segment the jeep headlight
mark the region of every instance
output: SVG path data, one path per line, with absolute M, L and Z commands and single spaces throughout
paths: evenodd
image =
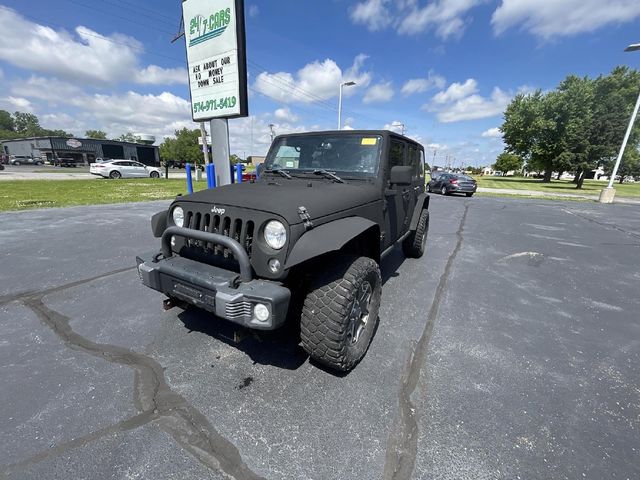
M 280 249 L 285 245 L 287 238 L 286 230 L 283 224 L 276 220 L 270 220 L 266 225 L 264 229 L 264 238 L 267 244 L 272 248 L 276 250 Z
M 172 214 L 172 218 L 175 225 L 179 227 L 183 227 L 184 223 L 184 212 L 182 208 L 178 206 L 177 206 L 173 209 Z

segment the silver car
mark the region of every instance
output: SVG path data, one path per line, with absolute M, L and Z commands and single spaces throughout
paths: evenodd
M 148 166 L 136 161 L 130 160 L 112 160 L 98 163 L 92 163 L 90 166 L 90 173 L 101 177 L 114 179 L 123 178 L 159 178 L 163 176 L 162 170 L 157 167 Z

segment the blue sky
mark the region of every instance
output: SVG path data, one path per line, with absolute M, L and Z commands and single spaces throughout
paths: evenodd
M 447 157 L 455 164 L 490 165 L 503 147 L 497 129 L 505 106 L 516 93 L 555 87 L 567 74 L 595 76 L 609 72 L 616 65 L 640 66 L 640 54 L 622 53 L 626 44 L 640 42 L 640 3 L 636 0 L 369 0 L 354 1 L 336 0 L 246 1 L 250 118 L 230 120 L 232 154 L 265 154 L 269 141 L 269 123 L 279 132 L 336 128 L 338 86 L 341 81 L 355 80 L 358 85 L 344 89 L 343 120 L 350 128 L 406 128 L 406 133 L 425 144 L 428 159 L 436 153 L 436 164 L 443 164 Z M 181 14 L 179 0 L 4 0 L 0 7 L 0 109 L 36 112 L 46 128 L 61 128 L 81 136 L 86 129 L 102 129 L 115 136 L 127 131 L 154 134 L 160 139 L 183 126 L 191 127 L 183 40 L 170 44 Z

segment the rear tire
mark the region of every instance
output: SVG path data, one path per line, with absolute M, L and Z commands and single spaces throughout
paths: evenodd
M 159 176 L 160 176 L 158 172 L 154 171 L 153 171 L 151 172 L 150 173 L 150 177 L 153 178 L 159 178 Z
M 117 179 L 121 178 L 121 173 L 115 170 L 109 173 L 109 178 L 113 179 Z
M 468 197 L 472 197 L 473 195 L 473 193 L 466 193 L 467 198 Z
M 404 255 L 410 258 L 421 258 L 425 249 L 429 226 L 429 210 L 423 209 L 420 214 L 416 230 L 409 235 L 403 242 L 402 247 Z
M 367 257 L 346 256 L 338 258 L 337 264 L 323 273 L 313 281 L 309 292 L 304 301 L 301 318 L 301 336 L 302 346 L 312 359 L 334 370 L 347 371 L 353 369 L 364 356 L 370 344 L 378 322 L 378 312 L 380 304 L 382 282 L 378 264 L 372 259 Z
M 443 195 L 447 195 L 448 193 L 446 188 L 447 187 L 443 185 L 440 191 L 441 194 Z

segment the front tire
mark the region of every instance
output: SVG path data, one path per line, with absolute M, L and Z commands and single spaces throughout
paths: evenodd
M 114 179 L 118 179 L 122 177 L 121 173 L 115 170 L 109 173 L 109 178 Z
M 421 258 L 425 249 L 429 226 L 429 210 L 423 209 L 420 214 L 416 230 L 409 235 L 403 242 L 402 246 L 405 256 L 411 258 Z
M 301 334 L 302 346 L 312 359 L 334 370 L 347 371 L 352 370 L 364 356 L 369 346 L 376 328 L 380 303 L 382 284 L 379 266 L 373 259 L 367 257 L 345 256 L 338 258 L 338 263 L 315 279 L 304 301 L 301 318 Z
M 160 176 L 158 172 L 154 171 L 153 171 L 151 172 L 150 173 L 150 177 L 153 178 L 159 178 L 159 176 Z

